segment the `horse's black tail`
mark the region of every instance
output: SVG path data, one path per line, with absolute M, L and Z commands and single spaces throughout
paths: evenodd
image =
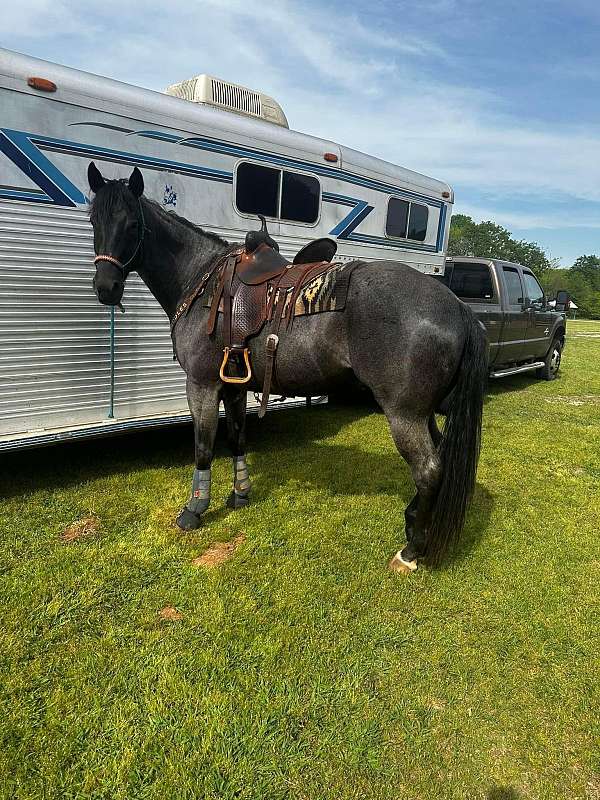
M 487 342 L 483 328 L 468 306 L 461 303 L 461 312 L 466 336 L 461 360 L 455 380 L 455 384 L 439 448 L 442 469 L 441 480 L 431 519 L 426 557 L 428 562 L 433 565 L 439 564 L 445 554 L 458 540 L 463 528 L 468 505 L 474 489 L 480 449 L 483 402 L 487 384 L 488 364 Z

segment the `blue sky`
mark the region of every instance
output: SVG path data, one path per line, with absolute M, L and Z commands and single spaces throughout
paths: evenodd
M 600 253 L 600 6 L 599 0 L 487 0 L 420 0 L 416 2 L 272 2 L 257 0 L 151 0 L 127 3 L 115 0 L 23 0 L 4 5 L 0 21 L 0 43 L 5 47 L 155 89 L 205 71 L 271 94 L 281 103 L 293 128 L 337 141 L 449 182 L 456 192 L 455 211 L 505 224 L 517 238 L 537 241 L 566 267 L 581 253 Z

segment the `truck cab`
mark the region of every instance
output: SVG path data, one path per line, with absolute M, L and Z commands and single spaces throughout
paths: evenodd
M 469 304 L 486 329 L 489 343 L 490 377 L 501 377 L 527 371 L 536 371 L 538 376 L 550 380 L 557 376 L 566 334 L 566 312 L 552 309 L 536 277 L 529 268 L 519 264 L 496 259 L 457 257 L 447 258 L 443 281 L 460 299 Z

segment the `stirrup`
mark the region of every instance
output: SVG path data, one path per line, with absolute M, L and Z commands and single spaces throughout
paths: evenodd
M 250 381 L 252 374 L 249 356 L 249 348 L 244 348 L 243 353 L 247 375 L 239 377 L 228 376 L 224 373 L 233 348 L 225 347 L 223 359 L 220 369 L 220 379 L 225 383 L 240 384 L 244 384 Z

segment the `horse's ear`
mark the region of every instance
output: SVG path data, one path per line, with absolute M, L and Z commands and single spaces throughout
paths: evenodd
M 96 166 L 92 160 L 88 167 L 88 180 L 90 188 L 95 194 L 99 189 L 105 185 L 105 180 Z
M 135 196 L 139 198 L 143 194 L 144 188 L 144 182 L 142 174 L 139 169 L 135 167 L 130 177 L 128 182 L 128 186 L 131 191 Z

